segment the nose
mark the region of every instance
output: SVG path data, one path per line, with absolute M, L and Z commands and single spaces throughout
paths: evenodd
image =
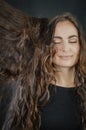
M 62 43 L 60 50 L 64 51 L 68 51 L 69 50 L 69 46 L 67 42 L 63 42 L 65 43 Z

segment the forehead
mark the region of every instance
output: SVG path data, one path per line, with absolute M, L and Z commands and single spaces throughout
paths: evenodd
M 61 35 L 78 35 L 78 31 L 74 25 L 74 24 L 69 21 L 60 21 L 62 22 L 58 22 L 56 25 L 54 33 L 54 36 Z

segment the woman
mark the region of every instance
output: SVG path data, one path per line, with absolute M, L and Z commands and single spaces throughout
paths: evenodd
M 48 20 L 44 19 L 37 19 L 28 17 L 24 15 L 20 12 L 16 10 L 16 15 L 14 14 L 15 10 L 3 2 L 2 1 L 1 12 L 0 10 L 1 16 L 0 25 L 1 31 L 0 40 L 1 38 L 0 47 L 0 84 L 3 88 L 4 85 L 7 91 L 11 87 L 11 97 L 9 100 L 9 104 L 6 109 L 7 110 L 3 125 L 2 130 L 45 130 L 52 130 L 56 129 L 65 130 L 63 129 L 70 130 L 68 129 L 77 130 L 82 130 L 82 124 L 85 129 L 86 125 L 86 105 L 85 107 L 86 101 L 85 81 L 86 69 L 86 47 L 85 43 L 80 27 L 75 19 L 69 14 L 62 15 L 57 17 L 50 21 L 49 26 L 47 28 Z M 6 16 L 9 16 L 6 26 L 5 25 Z M 72 29 L 72 33 L 70 36 L 69 34 Z M 2 11 L 2 6 L 4 8 Z M 6 104 L 2 107 L 4 108 Z M 63 124 L 63 128 L 61 127 Z
M 75 17 L 68 13 L 63 13 L 65 14 L 56 17 L 51 20 L 49 24 L 49 30 L 48 30 L 50 45 L 46 47 L 46 50 L 41 60 L 42 65 L 41 70 L 41 81 L 40 83 L 42 87 L 41 91 L 44 95 L 44 97 L 43 98 L 39 100 L 40 106 L 42 105 L 45 107 L 39 107 L 41 116 L 41 125 L 40 130 L 79 130 L 86 129 L 86 79 L 85 81 L 86 73 L 86 43 L 83 34 L 82 29 Z

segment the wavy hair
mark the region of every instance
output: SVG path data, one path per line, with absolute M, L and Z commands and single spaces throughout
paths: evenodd
M 54 73 L 55 73 L 55 69 L 52 63 L 52 58 L 55 52 L 53 51 L 53 47 L 51 43 L 52 38 L 57 21 L 58 22 L 64 20 L 68 20 L 73 23 L 73 25 L 77 28 L 79 36 L 80 44 L 81 47 L 80 58 L 76 66 L 76 71 L 75 82 L 77 86 L 78 80 L 81 82 L 82 86 L 77 89 L 77 93 L 80 95 L 81 99 L 82 115 L 82 120 L 85 128 L 86 126 L 86 87 L 85 83 L 86 67 L 86 45 L 82 30 L 80 26 L 74 17 L 70 14 L 66 14 L 56 17 L 49 22 L 49 20 L 44 18 L 36 18 L 28 16 L 25 14 L 9 5 L 5 2 L 1 0 L 0 3 L 0 84 L 5 84 L 9 85 L 7 89 L 12 88 L 12 94 L 10 98 L 9 107 L 8 107 L 3 125 L 2 130 L 38 130 L 40 129 L 41 121 L 41 115 L 39 109 L 49 101 L 50 95 L 48 88 L 48 87 L 52 80 L 55 80 Z
M 14 8 L 5 2 L 4 1 L 0 1 L 0 85 L 7 85 L 5 89 L 5 94 L 7 89 L 8 89 L 10 94 L 7 95 L 10 96 L 10 100 L 9 105 L 5 104 L 5 108 L 8 105 L 6 112 L 6 115 L 3 124 L 2 130 L 38 130 L 39 124 L 39 120 L 38 107 L 37 103 L 40 96 L 40 90 L 41 90 L 39 86 L 36 86 L 39 84 L 37 80 L 39 76 L 39 62 L 41 58 L 42 53 L 45 51 L 45 46 L 46 46 L 43 41 L 45 40 L 43 40 L 46 35 L 46 31 L 48 23 L 48 19 L 44 18 L 36 18 L 28 16 L 20 11 Z M 10 87 L 11 89 L 13 91 L 10 91 Z M 7 96 L 5 95 L 6 96 L 2 98 L 4 98 Z M 3 97 L 3 92 L 2 95 Z
M 47 82 L 46 89 L 44 91 L 45 94 L 47 91 L 48 95 L 45 101 L 45 102 L 49 99 L 50 95 L 48 89 L 49 82 L 53 79 L 55 81 L 56 81 L 55 78 L 55 67 L 52 62 L 52 59 L 55 53 L 55 50 L 53 50 L 53 44 L 51 44 L 52 42 L 52 38 L 54 34 L 55 28 L 57 23 L 63 21 L 68 21 L 72 23 L 75 27 L 77 29 L 80 43 L 80 56 L 78 62 L 75 66 L 75 83 L 77 87 L 79 82 L 81 85 L 81 87 L 78 87 L 77 92 L 80 97 L 81 110 L 82 118 L 82 122 L 85 130 L 86 128 L 86 45 L 85 36 L 81 25 L 75 16 L 74 16 L 70 13 L 66 12 L 68 13 L 64 13 L 55 17 L 50 20 L 48 28 L 48 36 L 47 41 L 50 45 L 46 47 L 46 51 L 45 52 L 47 53 L 43 54 L 41 61 L 42 65 L 42 70 L 43 76 L 41 76 L 41 80 L 42 80 L 44 76 L 45 82 Z M 41 86 L 43 84 L 42 82 Z

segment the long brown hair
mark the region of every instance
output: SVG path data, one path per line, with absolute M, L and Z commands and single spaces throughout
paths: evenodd
M 45 49 L 45 45 L 43 42 L 43 40 L 46 35 L 46 31 L 48 23 L 48 19 L 44 18 L 36 18 L 28 16 L 22 12 L 14 8 L 5 2 L 4 1 L 0 1 L 0 85 L 2 84 L 7 85 L 7 88 L 5 88 L 5 93 L 8 88 L 10 95 L 7 96 L 9 96 L 11 95 L 9 105 L 7 104 L 4 105 L 8 105 L 8 109 L 6 111 L 6 115 L 3 124 L 2 130 L 30 130 L 38 130 L 39 124 L 39 116 L 37 108 L 38 97 L 40 97 L 40 88 L 36 85 L 38 84 L 37 80 L 39 76 L 39 69 L 38 67 L 41 56 Z M 10 92 L 10 87 L 12 91 Z M 6 96 L 2 98 L 7 97 Z M 3 97 L 3 92 L 2 95 Z
M 59 21 L 64 18 L 65 20 L 71 19 L 68 21 L 75 21 L 73 17 L 72 16 L 67 14 L 60 16 L 59 16 L 53 20 L 51 20 L 49 26 L 48 25 L 49 20 L 44 18 L 42 19 L 36 18 L 28 16 L 21 12 L 22 11 L 17 10 L 3 1 L 0 1 L 0 41 L 0 84 L 8 84 L 8 90 L 11 86 L 12 90 L 11 100 L 9 103 L 5 120 L 3 124 L 2 130 L 39 130 L 41 122 L 40 121 L 40 116 L 39 107 L 41 107 L 48 101 L 50 96 L 49 92 L 48 87 L 51 81 L 51 80 L 55 80 L 54 73 L 55 70 L 52 64 L 53 51 L 52 48 L 51 43 L 52 35 L 55 27 L 55 23 L 59 18 Z M 80 78 L 80 80 L 83 85 L 78 89 L 78 93 L 81 97 L 82 100 L 81 105 L 83 109 L 82 113 L 83 117 L 83 124 L 86 124 L 86 105 L 85 107 L 86 101 L 86 89 L 85 82 L 83 82 L 84 77 L 86 73 L 86 59 L 85 61 L 86 53 L 86 48 L 85 41 L 83 37 L 81 29 L 79 29 L 79 25 L 78 24 L 73 24 L 77 26 L 79 33 L 81 44 L 82 51 L 81 52 L 81 57 L 78 64 L 78 71 L 76 66 L 76 77 Z
M 75 27 L 77 29 L 79 38 L 80 46 L 80 56 L 78 62 L 75 67 L 75 83 L 77 87 L 79 82 L 80 82 L 81 86 L 82 87 L 78 87 L 77 92 L 79 96 L 80 94 L 81 104 L 81 108 L 82 120 L 84 128 L 86 129 L 86 79 L 85 81 L 86 77 L 86 43 L 85 38 L 81 24 L 79 22 L 75 16 L 74 16 L 70 13 L 64 13 L 62 14 L 57 16 L 51 19 L 49 23 L 48 31 L 48 35 L 47 42 L 49 42 L 50 45 L 46 47 L 46 50 L 44 55 L 43 53 L 42 60 L 42 66 L 43 74 L 42 78 L 44 76 L 46 83 L 47 81 L 46 89 L 44 90 L 46 94 L 47 91 L 48 93 L 48 100 L 50 96 L 49 94 L 48 87 L 49 84 L 48 84 L 49 79 L 51 79 L 55 80 L 54 74 L 55 72 L 55 68 L 52 62 L 52 57 L 54 56 L 55 52 L 53 49 L 53 44 L 51 44 L 52 42 L 52 38 L 54 34 L 55 28 L 57 23 L 61 21 L 68 21 L 72 23 Z M 46 100 L 47 102 L 47 99 Z

